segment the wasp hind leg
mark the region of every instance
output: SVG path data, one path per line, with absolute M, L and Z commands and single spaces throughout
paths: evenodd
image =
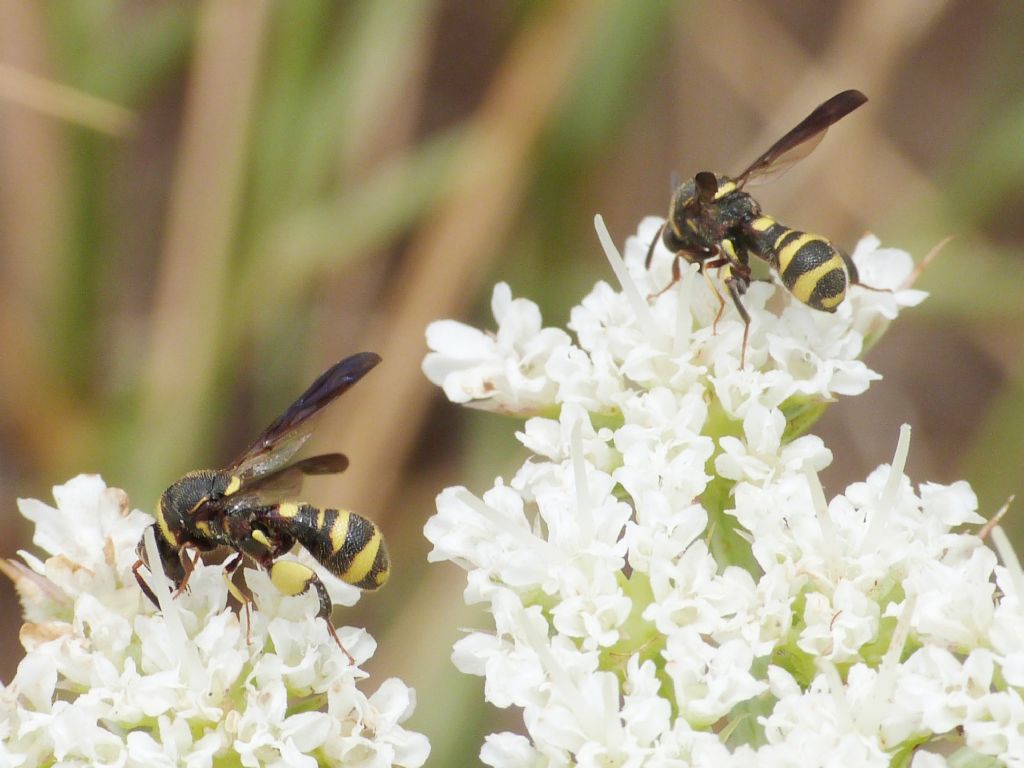
M 132 572 L 141 590 L 144 594 L 153 604 L 159 608 L 159 602 L 155 594 L 142 577 L 139 571 L 147 564 L 140 558 L 135 563 L 132 568 Z
M 661 226 L 649 245 L 646 255 L 645 262 L 645 268 L 650 269 L 654 251 L 659 240 L 663 238 L 667 222 Z
M 238 601 L 246 617 L 246 638 L 248 646 L 252 644 L 252 599 L 241 590 L 234 582 L 234 574 L 243 560 L 242 552 L 237 552 L 226 561 L 222 572 L 222 576 L 230 595 Z
M 351 663 L 355 665 L 355 660 L 343 645 L 338 636 L 331 620 L 331 614 L 333 606 L 324 584 L 314 570 L 300 563 L 289 560 L 275 561 L 270 568 L 271 581 L 279 591 L 288 596 L 296 596 L 302 594 L 311 588 L 315 590 L 319 600 L 320 608 L 317 615 L 324 620 L 331 635 L 335 642 Z
M 740 369 L 745 369 L 745 356 L 747 348 L 749 332 L 751 321 L 749 314 L 742 302 L 741 297 L 749 285 L 749 281 L 735 276 L 731 276 L 725 279 L 726 286 L 741 317 L 744 323 L 744 329 L 741 350 Z
M 893 293 L 892 289 L 871 286 L 861 282 L 858 269 L 850 256 L 844 252 L 837 249 L 837 251 L 843 260 L 849 280 L 849 285 L 855 285 L 861 288 L 873 291 L 880 292 Z
M 704 262 L 702 271 L 706 280 L 720 303 L 713 325 L 713 332 L 717 333 L 717 325 L 723 314 L 726 304 L 724 297 L 707 274 L 706 269 L 717 268 L 722 279 L 744 324 L 744 330 L 741 350 L 740 369 L 745 368 L 745 355 L 747 347 L 751 320 L 750 316 L 742 301 L 742 297 L 751 283 L 751 279 L 746 262 L 734 257 L 724 256 L 720 258 Z
M 172 597 L 176 597 L 187 590 L 188 581 L 198 561 L 201 556 L 199 552 L 195 552 L 193 556 L 185 555 L 185 559 L 181 562 L 183 575 L 180 582 L 178 582 L 173 591 Z M 132 567 L 132 572 L 140 588 L 146 596 L 153 604 L 159 608 L 159 602 L 155 594 L 141 576 L 139 572 L 146 564 L 140 557 Z
M 692 264 L 697 263 L 703 269 L 718 261 L 715 257 L 718 252 L 717 249 L 694 250 L 682 249 L 674 252 L 671 271 L 672 279 L 664 288 L 648 296 L 649 301 L 656 299 L 673 287 L 682 279 L 682 263 Z

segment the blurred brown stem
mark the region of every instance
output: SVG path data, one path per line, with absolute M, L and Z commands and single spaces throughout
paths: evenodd
M 362 470 L 340 478 L 338 496 L 381 517 L 422 421 L 432 390 L 419 369 L 425 350 L 423 331 L 430 320 L 462 315 L 506 236 L 526 180 L 529 155 L 570 78 L 596 15 L 592 2 L 563 2 L 538 7 L 538 14 L 515 41 L 488 94 L 469 127 L 457 171 L 440 206 L 410 246 L 383 314 L 384 319 L 366 346 L 383 355 L 377 385 L 355 389 L 345 409 L 347 417 L 339 443 Z
M 63 387 L 56 374 L 56 361 L 46 357 L 53 344 L 51 326 L 63 250 L 61 240 L 68 190 L 67 147 L 59 123 L 22 101 L 13 103 L 8 92 L 0 94 L 0 231 L 5 262 L 0 266 L 0 324 L 3 336 L 0 354 L 0 389 L 5 395 L 0 418 L 14 427 L 18 436 L 20 460 L 50 472 L 67 470 L 91 433 L 86 409 Z M 19 84 L 44 82 L 50 67 L 45 11 L 41 6 L 14 0 L 0 0 L 0 68 Z M 29 87 L 29 99 L 38 92 Z
M 160 277 L 154 302 L 149 352 L 140 399 L 139 442 L 147 447 L 140 452 L 133 476 L 138 488 L 151 492 L 185 464 L 191 446 L 205 437 L 204 420 L 211 403 L 221 345 L 209 334 L 221 328 L 224 316 L 232 310 L 226 298 L 230 255 L 236 230 L 251 109 L 258 82 L 270 5 L 266 0 L 210 0 L 202 7 L 179 156 L 174 181 Z

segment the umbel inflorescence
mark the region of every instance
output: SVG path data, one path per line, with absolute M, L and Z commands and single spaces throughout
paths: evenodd
M 752 318 L 745 366 L 741 366 L 743 323 L 730 305 L 716 325 L 720 302 L 694 266 L 667 292 L 671 255 L 659 246 L 651 270 L 644 269 L 645 251 L 661 222 L 648 218 L 627 242 L 623 263 L 599 221 L 599 234 L 622 288 L 601 282 L 572 310 L 568 331 L 544 327 L 537 306 L 499 283 L 491 301 L 497 329 L 486 333 L 449 320 L 430 325 L 424 371 L 454 401 L 523 418 L 517 437 L 531 454 L 515 475 L 480 494 L 460 486 L 443 490 L 425 532 L 434 546 L 431 559 L 452 561 L 467 571 L 466 601 L 492 613 L 494 630 L 468 633 L 454 648 L 453 661 L 462 672 L 485 676 L 485 698 L 497 707 L 521 707 L 526 735 L 491 733 L 480 754 L 488 766 L 933 766 L 987 764 L 990 755 L 1009 765 L 1024 765 L 1024 613 L 1020 601 L 1024 579 L 1007 545 L 1002 567 L 979 533 L 975 497 L 967 483 L 913 485 L 903 473 L 910 428 L 902 428 L 894 459 L 828 500 L 816 474 L 833 459 L 827 446 L 806 430 L 829 400 L 863 393 L 878 376 L 860 358 L 902 309 L 920 303 L 925 294 L 908 288 L 915 274 L 910 256 L 865 237 L 852 255 L 866 288 L 854 285 L 835 315 L 812 310 L 770 282 L 754 282 L 743 300 Z
M 369 696 L 360 690 L 368 675 L 359 667 L 375 652 L 375 642 L 363 629 L 339 628 L 340 639 L 351 658 L 330 638 L 313 592 L 297 597 L 283 597 L 263 571 L 247 570 L 244 576 L 259 609 L 240 615 L 227 604 L 228 591 L 221 567 L 196 563 L 186 590 L 173 597 L 148 531 L 153 590 L 162 605 L 160 612 L 146 599 L 132 573 L 138 541 L 154 518 L 130 507 L 123 491 L 107 487 L 97 475 L 82 475 L 54 489 L 55 508 L 36 500 L 20 500 L 21 513 L 36 525 L 33 542 L 44 556 L 21 552 L 24 563 L 3 563 L 4 570 L 15 579 L 26 614 L 20 637 L 26 652 L 11 683 L 0 689 L 0 766 L 190 766 L 298 766 L 339 765 L 375 768 L 424 765 L 430 748 L 425 737 L 401 727 L 415 706 L 414 692 L 397 679 L 386 680 Z M 358 598 L 358 590 L 320 570 L 335 602 L 350 605 Z

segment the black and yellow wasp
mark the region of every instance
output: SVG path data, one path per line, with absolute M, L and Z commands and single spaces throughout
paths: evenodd
M 247 606 L 249 601 L 231 581 L 231 576 L 246 557 L 268 571 L 275 586 L 287 595 L 298 595 L 313 587 L 319 598 L 321 616 L 335 640 L 341 646 L 330 619 L 332 604 L 324 585 L 314 570 L 293 560 L 278 559 L 299 544 L 330 572 L 362 589 L 376 589 L 388 581 L 389 559 L 379 528 L 368 519 L 346 510 L 324 509 L 292 501 L 301 488 L 304 476 L 340 473 L 348 466 L 348 459 L 340 453 L 324 454 L 288 463 L 311 434 L 317 420 L 327 406 L 381 362 L 376 354 L 365 352 L 345 358 L 320 375 L 298 399 L 273 421 L 230 467 L 190 472 L 168 487 L 159 500 L 153 531 L 163 570 L 179 591 L 185 588 L 199 554 L 222 546 L 234 550 L 225 565 L 225 578 L 233 595 Z M 132 569 L 143 592 L 157 605 L 157 598 L 139 575 L 144 556 L 144 540 L 138 544 L 139 560 Z
M 745 325 L 740 366 L 744 364 L 750 318 L 741 299 L 752 281 L 749 255 L 753 254 L 767 262 L 779 275 L 785 287 L 801 302 L 821 311 L 834 312 L 843 300 L 849 283 L 858 283 L 858 273 L 851 259 L 824 237 L 793 229 L 762 213 L 760 205 L 743 188 L 748 182 L 775 172 L 808 154 L 820 141 L 830 126 L 866 102 L 868 98 L 858 90 L 846 90 L 825 101 L 735 178 L 704 171 L 679 186 L 673 194 L 667 220 L 651 243 L 647 253 L 646 264 L 649 269 L 658 238 L 674 255 L 671 286 L 680 279 L 680 259 L 699 264 L 701 271 L 716 267 Z M 715 290 L 721 304 L 716 323 L 725 307 L 725 299 Z

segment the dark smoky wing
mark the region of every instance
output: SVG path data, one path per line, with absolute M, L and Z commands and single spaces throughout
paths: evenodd
M 292 464 L 288 468 L 299 471 L 302 475 L 324 475 L 337 474 L 345 471 L 349 465 L 348 457 L 340 453 L 318 455 L 306 458 Z
M 344 359 L 327 370 L 316 379 L 299 398 L 265 429 L 241 456 L 228 470 L 245 480 L 252 477 L 271 473 L 286 464 L 309 437 L 315 426 L 317 417 L 324 408 L 358 381 L 380 362 L 381 358 L 374 353 L 362 352 Z
M 795 127 L 780 139 L 737 177 L 737 184 L 742 187 L 749 182 L 780 174 L 796 162 L 810 154 L 820 143 L 829 127 L 866 102 L 868 97 L 856 90 L 846 90 L 832 97 L 820 105 Z
M 243 518 L 251 521 L 263 516 L 268 508 L 274 506 L 275 500 L 266 498 L 263 494 L 248 491 L 234 494 L 223 498 L 219 513 L 223 526 L 225 518 Z
M 342 473 L 348 466 L 349 462 L 347 457 L 339 453 L 333 453 L 309 457 L 265 474 L 254 474 L 243 480 L 238 492 L 256 494 L 266 503 L 296 498 L 301 490 L 305 476 L 311 475 L 324 475 Z

